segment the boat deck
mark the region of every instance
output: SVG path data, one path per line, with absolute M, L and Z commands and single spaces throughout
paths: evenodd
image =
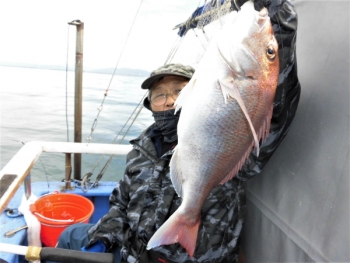
M 26 225 L 26 223 L 23 216 L 21 215 L 14 217 L 13 216 L 18 213 L 16 211 L 20 204 L 25 191 L 24 186 L 21 186 L 8 205 L 4 212 L 1 213 L 0 218 L 0 242 L 17 245 L 27 245 L 27 230 L 18 231 L 14 236 L 6 238 L 4 235 L 8 231 L 14 230 Z M 96 223 L 99 219 L 101 217 L 108 212 L 109 208 L 108 199 L 113 189 L 117 183 L 115 182 L 100 182 L 98 187 L 92 188 L 85 192 L 78 187 L 74 190 L 64 191 L 66 193 L 75 193 L 89 198 L 94 204 L 94 212 L 89 222 Z M 64 186 L 64 182 L 49 182 L 49 189 L 47 182 L 31 183 L 32 192 L 35 196 L 39 197 L 45 194 L 51 193 L 56 191 L 61 192 L 61 188 Z M 8 262 L 23 262 L 23 258 L 17 255 L 3 252 L 0 252 L 0 258 Z M 14 211 L 12 216 L 8 209 L 13 209 Z

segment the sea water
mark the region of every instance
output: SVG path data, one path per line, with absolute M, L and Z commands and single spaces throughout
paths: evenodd
M 1 117 L 0 166 L 1 170 L 6 164 L 25 143 L 32 141 L 74 142 L 74 72 L 31 68 L 9 67 L 0 67 L 0 89 Z M 97 123 L 91 137 L 91 143 L 112 143 L 115 138 L 141 100 L 145 93 L 140 86 L 145 77 L 117 75 L 113 77 L 108 74 L 84 73 L 83 72 L 83 93 L 82 142 L 86 142 L 91 133 L 92 125 L 97 117 Z M 37 161 L 31 171 L 32 181 L 61 180 L 65 178 L 65 155 L 61 153 L 43 153 Z M 111 155 L 100 155 L 82 154 L 82 175 L 94 171 L 90 180 L 94 181 Z M 152 123 L 153 119 L 148 109 L 143 109 L 121 144 L 128 144 L 129 140 L 136 137 Z M 125 167 L 125 156 L 115 156 L 101 180 L 108 181 L 118 181 L 122 178 Z M 105 100 L 101 110 L 101 104 L 105 96 Z M 108 89 L 107 96 L 104 95 Z M 120 135 L 117 140 L 121 139 Z

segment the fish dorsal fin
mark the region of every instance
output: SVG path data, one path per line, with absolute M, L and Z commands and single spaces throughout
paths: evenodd
M 194 75 L 186 86 L 181 90 L 180 94 L 176 100 L 174 105 L 176 106 L 175 113 L 183 107 L 186 103 L 190 97 L 190 96 L 193 91 L 196 81 L 196 76 Z
M 219 83 L 221 87 L 221 89 L 223 93 L 225 103 L 227 103 L 227 98 L 230 96 L 236 100 L 241 108 L 249 124 L 254 138 L 255 146 L 255 147 L 257 151 L 257 157 L 259 154 L 259 141 L 255 130 L 247 110 L 239 92 L 239 91 L 234 82 L 223 81 L 219 80 Z
M 179 197 L 180 196 L 181 198 L 182 194 L 182 182 L 183 182 L 181 170 L 179 166 L 178 161 L 179 160 L 178 155 L 178 146 L 176 146 L 169 165 L 170 167 L 170 177 L 175 190 Z

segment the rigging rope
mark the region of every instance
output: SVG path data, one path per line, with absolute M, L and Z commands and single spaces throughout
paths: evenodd
M 204 36 L 207 42 L 209 42 L 209 38 L 204 30 L 204 26 L 209 23 L 208 20 L 214 20 L 221 17 L 227 11 L 227 7 L 222 5 L 225 1 L 213 0 L 209 8 L 206 5 L 208 0 L 205 0 L 204 6 L 209 9 L 210 13 L 210 18 L 206 17 L 202 18 L 199 22 L 197 27 L 202 30 Z M 97 186 L 99 181 L 100 180 L 110 164 L 114 156 L 115 155 L 111 155 L 101 170 L 96 179 L 94 183 L 89 183 L 92 185 L 89 187 L 88 185 L 92 174 L 105 155 L 102 155 L 92 170 L 92 171 L 84 175 L 82 182 L 81 189 L 86 192 L 88 189 Z M 102 110 L 104 102 L 113 79 L 115 73 L 122 55 L 131 31 L 142 3 L 141 1 L 132 24 L 120 55 L 118 61 L 107 89 L 104 95 L 104 97 L 100 106 L 98 109 L 99 111 L 96 117 L 92 126 L 90 135 L 87 139 L 89 143 L 93 133 L 95 129 L 97 124 L 98 118 Z M 148 92 L 146 92 L 125 123 L 112 142 L 112 143 L 116 143 L 115 142 L 130 120 L 135 113 L 137 109 L 139 109 L 133 119 L 128 128 L 125 132 L 123 136 L 119 141 L 118 144 L 121 144 L 133 124 L 143 108 L 142 103 Z M 164 64 L 167 64 L 171 62 L 178 50 L 184 38 L 184 36 L 176 39 L 174 44 L 169 53 L 166 59 Z M 195 35 L 199 40 L 205 51 L 206 48 L 205 45 L 200 40 L 195 30 L 194 31 Z M 214 18 L 214 13 L 215 5 L 217 9 L 219 16 Z M 230 1 L 232 0 L 226 0 L 226 3 Z M 200 0 L 197 9 L 200 5 Z M 222 9 L 226 9 L 225 11 Z
M 164 65 L 165 65 L 171 62 L 178 50 L 178 49 L 180 46 L 184 38 L 185 37 L 178 37 L 175 41 L 174 45 L 173 46 L 168 55 L 167 59 L 165 61 Z M 202 0 L 199 0 L 197 7 L 197 9 L 199 8 L 201 1 Z M 205 0 L 205 4 L 206 2 L 208 0 Z M 178 27 L 173 28 L 175 29 Z
M 101 104 L 98 108 L 98 112 L 96 117 L 92 125 L 90 134 L 87 138 L 87 142 L 89 143 L 92 139 L 92 135 L 97 125 L 98 119 L 101 112 L 103 108 L 104 103 L 109 90 L 113 79 L 117 69 L 127 43 L 137 17 L 140 9 L 143 2 L 143 0 L 141 0 L 128 33 L 127 37 L 122 48 L 122 50 L 119 56 L 111 78 L 107 88 L 104 94 Z M 87 191 L 88 187 L 87 187 L 90 176 L 91 177 L 92 173 L 101 161 L 104 156 L 105 155 L 102 155 L 92 170 L 92 172 L 90 172 L 84 175 L 84 177 L 82 181 L 82 189 L 83 191 Z M 95 183 L 93 183 L 91 187 L 93 187 L 97 185 L 99 180 L 102 178 L 103 174 L 106 170 L 110 163 L 114 155 L 112 155 L 104 166 L 99 174 L 96 179 Z M 136 110 L 138 106 L 139 108 L 140 102 L 122 128 L 119 132 L 118 134 L 112 142 L 113 143 L 114 143 Z M 131 124 L 127 130 L 123 137 L 119 142 L 119 144 L 122 142 L 130 128 L 132 124 Z M 142 107 L 136 115 L 134 119 L 135 120 L 141 111 Z M 145 94 L 143 98 L 147 95 Z
M 98 185 L 99 180 L 101 179 L 105 171 L 106 171 L 115 155 L 113 154 L 111 155 L 104 166 L 101 170 L 93 184 L 92 182 L 90 188 L 88 185 L 90 180 L 89 179 L 98 165 L 101 161 L 105 155 L 104 153 L 99 159 L 94 167 L 91 172 L 86 173 L 83 178 L 82 180 L 82 184 L 81 189 L 85 192 L 89 189 Z M 132 117 L 135 113 L 137 109 L 139 109 L 136 114 L 128 128 L 121 139 L 119 140 L 118 144 L 121 144 L 130 129 L 140 113 L 143 108 L 142 102 L 146 96 L 148 94 L 146 93 L 142 98 L 121 129 L 115 137 L 112 143 L 116 143 L 115 142 Z
M 111 155 L 105 164 L 96 178 L 95 182 L 91 184 L 90 188 L 88 185 L 89 183 L 89 179 L 98 165 L 101 161 L 103 159 L 104 155 L 102 155 L 97 162 L 92 171 L 85 174 L 82 181 L 82 185 L 81 189 L 86 192 L 88 189 L 97 186 L 99 181 L 109 166 L 111 162 L 115 155 Z M 125 123 L 112 142 L 112 143 L 116 143 L 115 142 L 119 136 L 131 119 L 132 119 L 131 123 L 129 125 L 127 129 L 124 133 L 123 137 L 119 140 L 118 144 L 121 144 L 124 139 L 128 133 L 130 129 L 141 112 L 143 108 L 143 103 L 142 105 L 143 100 L 147 97 L 148 93 L 148 90 L 141 99 L 137 105 L 134 110 L 130 115 L 128 119 Z M 177 39 L 164 64 L 166 64 L 170 62 L 171 61 L 183 39 L 184 38 L 177 38 Z M 133 120 L 132 117 L 135 113 Z M 136 110 L 137 112 L 135 115 Z
M 171 62 L 174 56 L 178 50 L 178 49 L 184 38 L 182 37 L 178 37 L 173 46 L 173 47 L 169 53 L 169 54 L 164 64 L 165 65 Z
M 126 125 L 130 120 L 133 115 L 134 115 L 135 111 L 139 108 L 141 103 L 145 97 L 145 94 L 140 101 L 137 106 L 131 114 L 128 119 L 125 123 L 121 129 L 115 137 L 111 143 L 115 143 L 115 142 L 119 136 L 126 126 Z M 103 154 L 98 161 L 97 163 L 92 170 L 92 172 L 93 172 L 101 160 L 104 156 Z M 126 131 L 123 137 L 118 143 L 119 144 L 121 144 L 125 137 L 127 133 Z M 136 118 L 138 116 L 142 109 L 142 106 L 141 108 L 136 115 L 136 116 L 133 120 L 132 123 L 134 122 Z M 128 132 L 131 126 L 130 124 L 129 127 L 127 130 Z M 112 156 L 114 156 L 113 154 Z
M 92 186 L 92 187 L 97 186 L 99 181 L 102 177 L 104 173 L 107 169 L 109 166 L 111 162 L 114 157 L 112 154 L 104 166 L 101 171 L 98 175 L 96 179 L 96 180 Z M 122 138 L 120 139 L 119 144 L 123 141 L 130 128 L 131 128 L 134 122 L 137 118 L 143 108 L 143 106 L 141 106 L 138 111 L 132 122 L 129 126 L 129 127 Z M 136 107 L 135 110 L 137 109 Z M 144 97 L 143 98 L 144 100 Z
M 127 37 L 122 48 L 122 50 L 119 56 L 115 67 L 111 78 L 108 86 L 104 94 L 101 105 L 100 106 L 98 109 L 98 113 L 96 118 L 95 119 L 91 128 L 91 132 L 88 138 L 87 139 L 88 144 L 91 140 L 92 135 L 97 125 L 97 121 L 101 111 L 102 111 L 104 102 L 106 97 L 108 94 L 109 89 L 115 74 L 121 58 L 122 56 L 127 43 L 131 32 L 135 22 L 141 6 L 143 1 L 144 0 L 141 0 L 139 6 L 135 15 L 133 21 L 129 30 L 128 33 Z

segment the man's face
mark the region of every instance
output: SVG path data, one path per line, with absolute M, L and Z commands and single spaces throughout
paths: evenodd
M 183 77 L 179 76 L 175 76 L 169 75 L 171 76 L 164 76 L 161 80 L 154 83 L 151 88 L 151 107 L 152 111 L 158 112 L 167 110 L 174 109 L 174 103 L 178 96 L 180 92 L 185 86 L 189 80 Z

